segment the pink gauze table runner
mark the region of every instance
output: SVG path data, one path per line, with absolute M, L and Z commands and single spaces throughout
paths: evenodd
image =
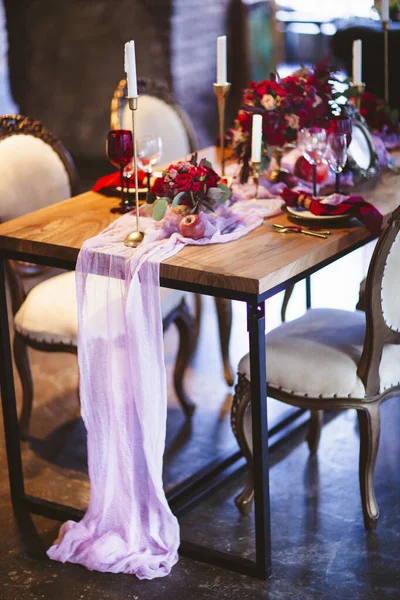
M 263 217 L 279 214 L 282 201 L 277 198 L 254 203 L 247 201 L 237 202 L 229 209 L 221 206 L 215 215 L 201 215 L 206 224 L 205 238 L 197 241 L 182 237 L 177 231 L 178 220 L 172 213 L 157 227 L 152 219 L 141 217 L 141 228 L 146 231 L 145 241 L 136 251 L 123 245 L 126 234 L 135 229 L 135 218 L 129 214 L 121 217 L 99 235 L 85 242 L 79 255 L 76 270 L 78 313 L 78 359 L 79 363 L 81 411 L 88 437 L 88 464 L 91 492 L 88 510 L 80 522 L 68 521 L 61 526 L 58 538 L 48 551 L 48 556 L 55 560 L 80 564 L 91 570 L 106 572 L 135 574 L 140 579 L 150 579 L 167 575 L 178 559 L 179 525 L 169 508 L 163 491 L 162 470 L 165 440 L 167 400 L 159 278 L 160 262 L 176 254 L 187 244 L 199 245 L 228 242 L 239 238 L 261 224 Z

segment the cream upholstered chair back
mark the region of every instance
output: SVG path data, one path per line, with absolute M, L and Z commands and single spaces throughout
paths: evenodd
M 19 115 L 5 115 L 0 117 L 0 221 L 6 221 L 66 199 L 79 192 L 79 188 L 77 173 L 70 157 L 59 140 L 38 121 Z
M 393 213 L 379 239 L 372 257 L 367 277 L 365 302 L 366 316 L 366 333 L 363 351 L 358 369 L 358 373 L 366 388 L 366 394 L 370 397 L 400 383 L 400 233 L 400 206 Z M 393 382 L 393 374 L 398 372 L 398 378 Z M 394 368 L 397 362 L 398 368 Z
M 192 125 L 188 117 L 178 105 L 169 91 L 166 87 L 146 79 L 138 79 L 139 101 L 136 115 L 138 139 L 148 135 L 161 136 L 163 147 L 160 164 L 165 164 L 188 155 L 196 149 L 195 138 Z M 115 91 L 111 105 L 111 129 L 132 129 L 132 115 L 126 97 L 126 80 L 122 79 Z

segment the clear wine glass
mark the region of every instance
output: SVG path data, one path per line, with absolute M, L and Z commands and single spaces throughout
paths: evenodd
M 143 170 L 147 173 L 148 187 L 150 189 L 151 174 L 154 166 L 160 161 L 162 152 L 162 140 L 160 136 L 147 135 L 138 140 L 137 145 L 137 150 L 138 162 Z
M 313 195 L 316 197 L 318 193 L 316 178 L 316 173 L 317 165 L 325 160 L 325 156 L 327 147 L 327 139 L 326 130 L 321 128 L 314 127 L 307 129 L 302 129 L 299 133 L 299 147 L 307 161 L 313 166 Z
M 336 192 L 340 194 L 340 174 L 343 170 L 347 161 L 347 137 L 345 133 L 334 132 L 329 135 L 328 140 L 328 148 L 327 155 L 329 167 L 336 173 Z
M 352 139 L 352 118 L 343 116 L 335 120 L 335 128 L 333 133 L 341 133 L 346 134 L 347 142 L 347 148 L 350 144 Z
M 106 152 L 109 159 L 112 164 L 120 169 L 121 193 L 121 202 L 119 207 L 111 209 L 112 212 L 124 213 L 131 209 L 124 195 L 124 168 L 132 161 L 133 155 L 133 141 L 132 132 L 129 130 L 112 130 L 107 134 Z

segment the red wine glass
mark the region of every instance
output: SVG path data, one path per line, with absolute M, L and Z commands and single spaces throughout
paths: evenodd
M 107 134 L 106 153 L 111 163 L 115 166 L 120 169 L 121 187 L 121 203 L 119 207 L 111 209 L 111 212 L 125 213 L 131 210 L 132 206 L 129 201 L 129 198 L 125 197 L 124 192 L 124 168 L 133 160 L 133 138 L 131 130 L 112 130 Z

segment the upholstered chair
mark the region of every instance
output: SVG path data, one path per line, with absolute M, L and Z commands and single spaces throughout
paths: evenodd
M 380 405 L 400 393 L 400 278 L 400 206 L 393 214 L 379 239 L 371 260 L 366 282 L 365 301 L 365 312 L 328 309 L 311 309 L 299 319 L 281 325 L 266 335 L 268 395 L 285 403 L 311 411 L 308 441 L 311 452 L 317 451 L 321 428 L 321 414 L 324 409 L 357 409 L 360 435 L 359 475 L 361 497 L 365 528 L 372 530 L 377 526 L 379 513 L 374 490 L 374 472 L 380 434 Z M 253 495 L 249 354 L 240 361 L 238 368 L 239 378 L 231 413 L 233 430 L 249 465 L 249 478 L 246 488 L 235 500 L 243 515 L 249 512 Z
M 162 138 L 163 146 L 160 164 L 167 164 L 188 155 L 196 150 L 196 138 L 192 123 L 184 111 L 177 103 L 173 96 L 166 86 L 148 79 L 140 78 L 138 82 L 138 88 L 140 108 L 137 112 L 137 132 L 138 138 L 145 135 L 157 135 Z M 219 298 L 215 298 L 220 338 L 220 343 L 225 380 L 229 385 L 233 385 L 234 376 L 229 357 L 229 344 L 232 321 L 232 304 L 230 300 Z M 127 81 L 123 78 L 115 89 L 111 103 L 111 129 L 132 129 L 132 117 L 127 100 Z M 197 335 L 200 329 L 202 306 L 201 296 L 196 294 L 196 311 Z
M 79 189 L 78 176 L 71 158 L 59 140 L 39 122 L 27 117 L 7 115 L 0 117 L 0 220 L 5 221 L 66 199 L 78 193 Z M 28 347 L 43 351 L 77 353 L 77 310 L 75 292 L 75 272 L 67 272 L 54 276 L 39 283 L 26 295 L 20 270 L 11 262 L 6 265 L 10 288 L 15 331 L 13 348 L 16 366 L 22 383 L 23 401 L 20 419 L 20 430 L 22 439 L 28 435 L 33 401 L 33 384 L 27 351 Z M 172 322 L 177 326 L 179 334 L 179 347 L 174 376 L 175 390 L 188 417 L 193 413 L 194 405 L 186 396 L 182 384 L 184 371 L 191 353 L 195 328 L 195 322 L 186 305 L 184 292 L 162 289 L 162 313 L 164 331 Z
M 187 155 L 194 151 L 196 147 L 196 140 L 192 124 L 188 116 L 179 106 L 167 88 L 163 85 L 148 79 L 138 79 L 138 88 L 140 109 L 137 113 L 137 135 L 139 139 L 147 135 L 157 135 L 162 138 L 163 146 L 160 164 L 165 164 Z M 126 80 L 122 79 L 119 83 L 114 93 L 111 106 L 111 129 L 121 128 L 126 129 L 132 129 L 132 114 L 126 99 Z

